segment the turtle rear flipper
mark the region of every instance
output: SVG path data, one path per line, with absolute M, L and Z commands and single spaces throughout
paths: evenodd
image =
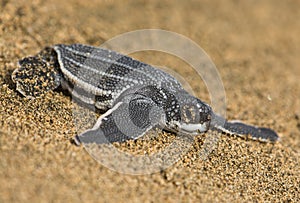
M 14 71 L 12 75 L 12 79 L 15 84 L 16 82 L 16 87 L 17 91 L 21 93 L 24 96 L 30 98 L 35 98 L 41 96 L 47 92 L 55 89 L 60 85 L 61 79 L 61 73 L 59 69 L 56 56 L 54 50 L 50 48 L 46 48 L 35 56 L 31 57 L 27 57 L 19 61 L 19 68 Z

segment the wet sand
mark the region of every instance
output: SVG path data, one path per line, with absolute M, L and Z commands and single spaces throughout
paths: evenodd
M 300 69 L 300 52 L 299 1 L 293 0 L 283 1 L 150 1 L 101 1 L 53 1 L 0 1 L 0 175 L 0 202 L 60 202 L 64 201 L 81 202 L 200 202 L 300 202 L 300 176 L 299 156 L 300 150 L 300 87 L 299 83 Z M 17 93 L 10 76 L 20 58 L 35 54 L 45 46 L 60 43 L 82 43 L 96 46 L 121 33 L 145 28 L 157 28 L 171 31 L 184 35 L 199 44 L 209 55 L 217 66 L 226 91 L 227 107 L 227 118 L 243 120 L 254 125 L 269 127 L 278 132 L 281 139 L 277 144 L 261 143 L 232 136 L 217 134 L 220 138 L 213 151 L 204 159 L 200 153 L 204 140 L 215 135 L 211 132 L 196 137 L 188 152 L 175 164 L 165 170 L 148 175 L 128 175 L 115 172 L 96 162 L 83 147 L 77 147 L 70 141 L 77 132 L 77 127 L 74 123 L 72 98 L 60 90 L 51 92 L 44 97 L 33 100 L 26 99 Z M 132 56 L 148 63 L 171 68 L 185 78 L 194 90 L 196 95 L 205 101 L 210 102 L 209 94 L 201 78 L 192 73 L 188 65 L 174 56 L 152 51 L 133 54 Z M 152 144 L 165 145 L 165 139 L 172 138 L 174 134 L 165 134 L 153 141 L 150 136 L 156 136 L 155 132 L 149 132 L 150 141 L 132 141 L 116 146 L 121 150 L 139 154 Z

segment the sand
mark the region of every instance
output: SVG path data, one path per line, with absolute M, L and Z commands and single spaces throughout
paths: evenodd
M 0 5 L 0 173 L 0 202 L 169 202 L 300 202 L 300 176 L 299 156 L 300 150 L 300 87 L 299 83 L 300 69 L 300 39 L 299 12 L 300 4 L 298 0 L 240 1 L 119 1 L 110 0 L 96 1 L 26 1 L 1 0 Z M 18 59 L 38 52 L 45 46 L 60 43 L 82 43 L 96 46 L 121 33 L 145 28 L 158 28 L 182 34 L 199 44 L 210 56 L 218 69 L 226 91 L 227 107 L 227 118 L 242 120 L 251 124 L 269 127 L 278 132 L 281 139 L 277 144 L 262 143 L 231 136 L 218 134 L 219 139 L 213 151 L 204 159 L 200 152 L 206 138 L 213 137 L 214 133 L 210 132 L 196 137 L 192 145 L 179 161 L 168 168 L 148 175 L 136 175 L 124 174 L 111 170 L 95 161 L 86 151 L 83 146 L 77 147 L 70 141 L 78 130 L 74 122 L 72 98 L 60 90 L 50 92 L 45 97 L 32 100 L 26 99 L 16 92 L 14 85 L 10 78 L 12 71 L 16 68 Z M 131 55 L 148 63 L 171 68 L 185 78 L 194 90 L 196 95 L 209 103 L 209 94 L 201 79 L 189 71 L 187 64 L 173 56 L 157 52 L 142 52 Z M 161 139 L 131 142 L 117 146 L 120 150 L 142 154 L 150 142 L 163 146 L 165 138 L 174 137 L 174 134 L 163 134 Z M 156 136 L 155 132 L 150 132 L 150 136 Z

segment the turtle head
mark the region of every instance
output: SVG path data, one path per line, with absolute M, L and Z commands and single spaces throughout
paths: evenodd
M 61 78 L 61 74 L 59 68 L 55 51 L 51 48 L 47 47 L 35 56 L 27 57 L 19 61 L 19 66 L 12 74 L 12 79 L 15 84 L 16 82 L 16 90 L 26 97 L 30 98 L 34 98 L 42 96 L 48 91 L 56 89 L 60 84 Z
M 179 128 L 180 128 L 180 131 L 185 132 L 191 134 L 198 134 L 204 132 L 206 132 L 209 128 L 211 120 L 211 116 L 212 112 L 211 107 L 203 102 L 196 98 L 193 102 L 186 103 L 182 105 L 181 110 L 181 120 Z

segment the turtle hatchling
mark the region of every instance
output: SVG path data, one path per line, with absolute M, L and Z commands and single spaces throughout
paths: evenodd
M 279 139 L 278 135 L 272 130 L 268 128 L 256 127 L 239 122 L 229 121 L 215 114 L 209 105 L 188 93 L 176 79 L 170 75 L 157 68 L 111 50 L 79 44 L 65 45 L 59 44 L 51 47 L 47 47 L 34 56 L 26 57 L 19 61 L 19 67 L 12 73 L 12 79 L 16 84 L 16 90 L 26 97 L 31 98 L 39 97 L 61 86 L 65 89 L 74 97 L 81 102 L 104 112 L 92 128 L 74 137 L 76 145 L 94 143 L 98 144 L 116 142 L 123 142 L 127 140 L 139 138 L 152 128 L 157 127 L 179 134 L 195 135 L 213 130 L 261 141 L 275 142 Z

